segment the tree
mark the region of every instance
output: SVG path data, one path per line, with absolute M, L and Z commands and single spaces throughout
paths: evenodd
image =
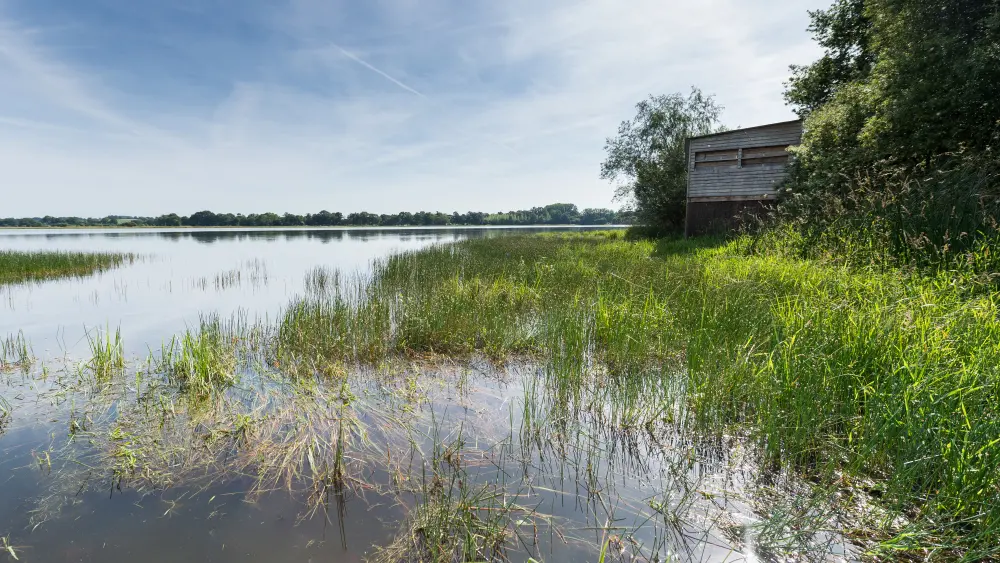
M 600 208 L 588 208 L 581 213 L 580 224 L 585 225 L 605 225 L 614 223 L 616 220 L 616 214 L 613 210 Z
M 840 177 L 886 160 L 906 166 L 929 163 L 943 154 L 966 150 L 983 151 L 997 143 L 1000 120 L 1000 0 L 838 0 L 830 9 L 811 13 L 813 35 L 826 52 L 820 60 L 806 67 L 794 67 L 785 96 L 801 115 L 808 117 L 803 155 Z
M 182 225 L 182 218 L 175 213 L 164 215 L 156 218 L 152 223 L 157 226 L 172 227 L 178 227 Z
M 637 114 L 632 120 L 622 122 L 616 137 L 608 138 L 605 145 L 607 156 L 601 167 L 601 177 L 616 184 L 616 199 L 625 200 L 635 210 L 638 223 L 652 228 L 659 233 L 678 233 L 683 230 L 686 207 L 686 140 L 690 137 L 713 133 L 721 130 L 718 121 L 723 107 L 716 104 L 713 97 L 704 95 L 699 89 L 693 88 L 688 97 L 681 94 L 654 96 L 637 104 Z
M 944 264 L 947 256 L 958 256 L 993 236 L 1000 217 L 1000 165 L 995 154 L 1000 138 L 1000 0 L 837 0 L 830 9 L 812 13 L 812 32 L 825 51 L 823 58 L 808 67 L 794 68 L 785 97 L 805 119 L 805 132 L 783 194 L 781 210 L 801 226 L 807 243 L 821 241 L 832 231 L 864 237 L 864 245 L 888 249 L 885 255 L 912 263 Z
M 564 203 L 558 204 L 551 204 L 544 207 L 543 211 L 548 217 L 545 223 L 550 224 L 577 224 L 580 220 L 580 214 L 576 205 Z
M 854 81 L 868 76 L 875 61 L 871 46 L 872 23 L 865 13 L 865 0 L 838 0 L 828 9 L 809 12 L 811 23 L 809 30 L 818 44 L 824 48 L 824 54 L 818 61 L 806 66 L 792 65 L 792 78 L 786 83 L 785 100 L 795 107 L 797 113 L 803 117 L 828 102 L 841 87 Z
M 188 217 L 185 224 L 191 226 L 216 226 L 218 223 L 216 214 L 208 210 L 204 210 L 195 213 Z

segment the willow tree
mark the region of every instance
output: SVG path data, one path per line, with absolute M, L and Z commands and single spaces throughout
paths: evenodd
M 617 135 L 607 139 L 605 147 L 607 156 L 601 167 L 601 178 L 615 183 L 616 199 L 625 201 L 635 211 L 638 224 L 651 228 L 657 234 L 669 234 L 682 232 L 684 226 L 687 176 L 685 146 L 689 137 L 713 133 L 720 130 L 719 119 L 722 109 L 711 96 L 706 96 L 696 87 L 687 95 L 679 94 L 652 96 L 636 104 L 636 117 L 621 123 Z

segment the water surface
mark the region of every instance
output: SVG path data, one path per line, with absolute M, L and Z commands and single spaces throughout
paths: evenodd
M 199 401 L 165 385 L 142 360 L 166 341 L 209 316 L 269 324 L 293 298 L 306 292 L 306 275 L 318 267 L 337 269 L 346 277 L 365 278 L 371 261 L 392 253 L 469 238 L 558 229 L 436 229 L 196 230 L 191 229 L 0 231 L 0 249 L 126 252 L 140 256 L 134 264 L 87 277 L 0 288 L 0 335 L 23 332 L 40 361 L 30 370 L 0 374 L 0 394 L 12 407 L 0 426 L 0 550 L 9 544 L 22 561 L 364 561 L 421 536 L 407 525 L 429 498 L 472 496 L 471 508 L 484 523 L 501 512 L 507 548 L 489 557 L 521 561 L 596 561 L 604 548 L 606 561 L 739 561 L 784 560 L 755 549 L 757 510 L 744 492 L 757 475 L 741 458 L 738 440 L 695 442 L 681 433 L 610 425 L 597 388 L 571 402 L 545 386 L 546 368 L 523 362 L 499 366 L 478 359 L 444 368 L 407 360 L 361 369 L 346 379 L 288 380 L 274 366 L 246 363 L 239 368 L 245 377 L 218 399 Z M 131 364 L 119 377 L 101 380 L 88 372 L 89 336 L 119 329 Z M 837 560 L 844 550 L 834 538 L 816 537 L 805 543 L 822 544 L 820 559 Z

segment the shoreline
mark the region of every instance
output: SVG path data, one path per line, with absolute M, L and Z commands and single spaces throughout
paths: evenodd
M 420 230 L 473 229 L 534 229 L 545 228 L 552 229 L 561 228 L 590 229 L 627 229 L 633 225 L 591 225 L 569 224 L 534 224 L 530 225 L 409 225 L 387 226 L 362 226 L 358 225 L 342 226 L 168 226 L 141 226 L 127 227 L 105 226 L 70 226 L 20 227 L 0 227 L 0 233 L 7 231 L 63 231 L 84 230 L 129 231 L 137 230 L 146 231 L 182 231 L 205 230 L 236 231 L 295 231 L 310 230 L 314 231 L 359 230 Z

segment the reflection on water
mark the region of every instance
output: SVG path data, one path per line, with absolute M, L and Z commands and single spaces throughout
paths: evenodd
M 122 251 L 145 256 L 132 266 L 91 277 L 7 288 L 1 310 L 0 335 L 22 331 L 41 360 L 33 365 L 11 361 L 0 375 L 0 394 L 8 403 L 0 423 L 0 536 L 22 561 L 413 561 L 430 552 L 440 561 L 597 561 L 603 551 L 605 561 L 739 561 L 788 560 L 786 552 L 759 550 L 760 538 L 819 560 L 841 560 L 844 547 L 835 535 L 805 535 L 759 526 L 757 501 L 745 495 L 764 479 L 737 438 L 693 439 L 680 418 L 668 424 L 634 425 L 624 419 L 662 421 L 670 411 L 672 377 L 652 373 L 642 385 L 614 387 L 600 369 L 584 372 L 567 395 L 564 380 L 549 368 L 522 361 L 500 366 L 479 360 L 444 367 L 404 358 L 366 367 L 324 366 L 322 377 L 281 365 L 272 350 L 274 317 L 295 295 L 327 290 L 312 273 L 325 266 L 363 278 L 372 259 L 434 243 L 510 233 L 511 229 L 408 229 L 243 231 L 217 230 L 0 232 L 0 248 Z M 176 367 L 172 337 L 211 318 L 232 319 L 218 331 L 219 350 L 231 350 L 233 378 L 203 389 L 186 386 Z M 111 335 L 120 326 L 126 363 L 92 363 L 87 334 Z M 790 508 L 801 516 L 816 513 L 807 503 Z
M 473 237 L 501 236 L 511 233 L 569 230 L 565 228 L 430 228 L 388 229 L 264 229 L 0 230 L 0 249 L 129 252 L 141 257 L 134 265 L 85 278 L 59 280 L 14 287 L 0 287 L 0 337 L 21 331 L 32 341 L 36 355 L 45 358 L 81 355 L 87 351 L 87 335 L 97 328 L 121 327 L 127 351 L 134 354 L 145 352 L 150 345 L 157 345 L 186 326 L 196 325 L 201 316 L 216 313 L 226 317 L 239 310 L 253 317 L 273 317 L 296 295 L 302 293 L 305 274 L 316 267 L 331 267 L 347 273 L 364 274 L 371 260 L 396 251 L 414 250 L 434 243 L 447 243 Z

